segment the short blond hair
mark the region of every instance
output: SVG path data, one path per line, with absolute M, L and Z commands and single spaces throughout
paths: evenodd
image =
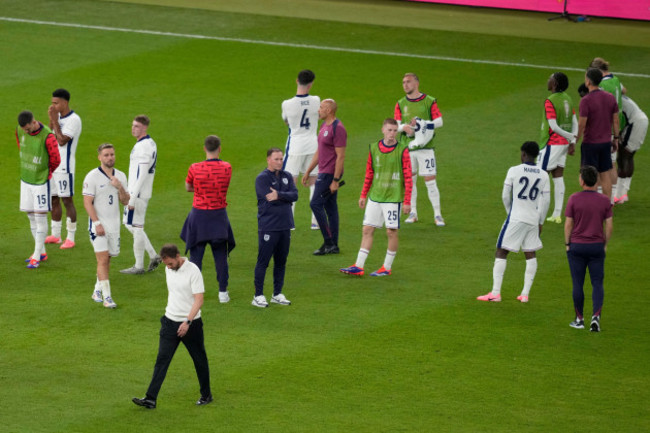
M 105 149 L 114 149 L 114 147 L 111 143 L 105 142 L 107 143 L 102 143 L 98 148 L 98 154 L 102 154 L 100 153 Z
M 412 73 L 408 72 L 410 73 L 406 73 L 405 72 L 404 77 L 412 77 L 417 81 L 419 82 L 419 78 L 418 77 L 415 73 Z

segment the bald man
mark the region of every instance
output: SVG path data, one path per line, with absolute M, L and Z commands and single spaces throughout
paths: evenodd
M 318 223 L 324 239 L 323 245 L 312 254 L 317 255 L 338 254 L 339 220 L 337 202 L 337 191 L 341 183 L 345 156 L 345 149 L 347 141 L 347 132 L 341 121 L 336 117 L 337 105 L 333 99 L 326 99 L 321 102 L 319 110 L 319 118 L 322 122 L 318 137 L 318 148 L 302 180 L 303 186 L 308 186 L 310 172 L 318 165 L 318 175 L 313 196 L 310 205 Z

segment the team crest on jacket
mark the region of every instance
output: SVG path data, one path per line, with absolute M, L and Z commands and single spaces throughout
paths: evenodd
M 287 178 L 283 178 L 282 181 L 285 185 L 288 185 L 288 180 Z
M 269 234 L 265 234 L 264 236 L 264 240 L 265 242 L 269 241 L 270 237 L 270 235 Z
M 330 131 L 324 131 L 324 132 L 323 136 L 326 137 L 328 136 L 328 132 Z

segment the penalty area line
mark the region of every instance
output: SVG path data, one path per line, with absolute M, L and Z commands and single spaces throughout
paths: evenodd
M 540 65 L 492 60 L 470 59 L 445 56 L 428 55 L 411 53 L 391 52 L 374 50 L 292 43 L 288 42 L 278 42 L 250 39 L 178 33 L 149 30 L 124 28 L 104 26 L 25 19 L 0 16 L 0 21 L 30 24 L 105 31 L 141 34 L 191 39 L 210 40 L 273 46 L 319 50 L 349 53 L 401 57 L 454 62 L 516 67 L 553 70 L 559 70 L 580 72 L 586 69 L 560 66 Z M 650 74 L 620 72 L 615 75 L 642 78 L 650 78 Z

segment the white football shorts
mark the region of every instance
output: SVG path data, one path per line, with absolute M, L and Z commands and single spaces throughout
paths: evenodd
M 435 156 L 433 149 L 421 149 L 409 151 L 411 162 L 413 175 L 426 176 L 435 176 L 437 172 Z
M 291 174 L 293 177 L 297 177 L 301 174 L 305 174 L 313 158 L 313 154 L 309 155 L 291 155 L 285 156 L 284 165 L 284 170 Z M 318 176 L 318 166 L 316 166 L 309 176 Z
M 51 185 L 50 187 L 52 196 L 65 197 L 72 197 L 74 194 L 74 174 L 70 173 L 60 173 L 54 172 L 50 181 Z
M 639 150 L 645 139 L 648 128 L 648 118 L 637 120 L 634 123 L 626 125 L 621 134 L 624 140 L 622 146 L 626 148 L 629 152 L 635 152 Z
M 136 198 L 133 210 L 129 210 L 127 205 L 124 208 L 123 224 L 138 227 L 144 227 L 146 212 L 148 205 L 149 199 Z
M 120 251 L 120 232 L 108 233 L 104 236 L 97 236 L 93 229 L 91 223 L 91 227 L 89 231 L 90 235 L 90 240 L 94 250 L 96 253 L 108 251 L 110 257 L 114 257 L 118 256 Z
M 566 163 L 566 159 L 568 152 L 569 144 L 564 145 L 547 145 L 543 148 L 540 151 L 537 164 L 541 169 L 548 172 L 553 170 L 558 167 L 564 168 Z
M 539 234 L 539 226 L 520 222 L 510 222 L 508 218 L 503 225 L 497 241 L 496 247 L 502 249 L 514 252 L 518 252 L 521 250 L 525 252 L 529 252 L 536 251 L 542 248 L 542 243 Z
M 32 185 L 21 180 L 20 203 L 20 210 L 24 212 L 31 212 L 46 213 L 51 211 L 51 206 L 50 183 L 46 182 L 41 185 Z
M 387 229 L 399 229 L 400 225 L 400 217 L 401 203 L 379 203 L 368 199 L 366 205 L 363 221 L 363 226 L 370 226 L 380 228 L 385 225 Z

